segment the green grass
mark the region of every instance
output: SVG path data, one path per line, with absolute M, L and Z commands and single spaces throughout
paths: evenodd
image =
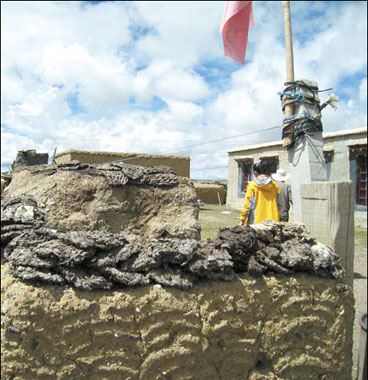
M 356 227 L 355 230 L 355 237 L 354 235 L 355 240 L 355 244 L 356 248 L 361 248 L 366 250 L 367 248 L 367 230 L 360 227 Z
M 201 237 L 203 241 L 209 238 L 216 238 L 218 229 L 227 227 L 232 228 L 240 223 L 240 211 L 230 209 L 225 206 L 214 205 L 205 205 L 200 207 L 199 218 L 199 222 L 201 226 Z
M 356 228 L 355 231 L 355 236 L 358 238 L 367 239 L 367 230 L 359 228 Z

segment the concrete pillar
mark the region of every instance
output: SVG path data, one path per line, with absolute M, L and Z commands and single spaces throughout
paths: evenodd
M 324 244 L 329 246 L 334 249 L 341 259 L 346 272 L 346 281 L 353 288 L 354 260 L 354 186 L 352 181 L 345 182 L 317 182 L 301 185 L 301 193 L 302 221 L 311 235 Z
M 300 188 L 301 184 L 327 180 L 327 174 L 326 165 L 323 154 L 323 143 L 321 119 L 321 115 L 319 106 L 318 87 L 317 82 L 306 79 L 300 79 L 290 88 L 285 89 L 287 94 L 285 99 L 299 99 L 294 104 L 294 114 L 293 116 L 295 124 L 293 128 L 294 132 L 294 143 L 288 150 L 288 156 L 290 176 L 290 183 L 292 188 L 293 198 L 293 219 L 296 221 L 302 221 Z M 318 128 L 319 125 L 321 130 L 312 130 Z
M 292 147 L 288 150 L 288 154 L 290 178 L 289 182 L 291 183 L 293 202 L 293 217 L 294 221 L 302 221 L 301 190 L 301 185 L 306 183 L 326 181 L 327 177 L 326 165 L 323 154 L 323 144 L 322 131 L 318 131 L 316 132 L 312 132 L 307 136 L 302 136 L 299 141 L 298 145 Z

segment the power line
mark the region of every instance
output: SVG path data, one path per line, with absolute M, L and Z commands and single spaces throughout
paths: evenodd
M 227 137 L 219 139 L 207 141 L 205 142 L 194 144 L 173 149 L 160 154 L 164 154 L 176 151 L 179 151 L 194 147 L 222 141 L 247 135 L 255 134 L 272 130 L 279 128 L 282 128 L 279 126 L 275 126 L 277 127 L 272 127 L 261 130 L 254 131 L 241 134 Z M 140 155 L 142 156 L 137 156 L 129 158 L 118 160 L 112 162 L 123 162 L 138 158 L 142 158 L 146 156 L 147 155 Z
M 173 150 L 182 149 L 188 148 L 201 145 L 228 140 L 252 134 L 256 134 L 260 132 L 264 132 L 282 127 L 277 126 L 261 130 L 254 131 L 232 136 L 222 138 L 205 142 L 202 142 L 178 148 L 174 148 Z M 47 140 L 45 139 L 64 141 L 73 141 L 75 142 L 78 137 L 85 140 L 101 141 L 101 137 L 74 136 L 75 137 L 45 137 L 33 138 L 33 140 Z M 168 139 L 124 139 L 120 137 L 116 137 L 110 136 L 116 138 L 120 138 L 124 141 L 131 142 L 186 142 L 190 143 L 196 140 L 188 140 L 176 139 L 172 140 Z M 255 141 L 246 141 L 249 142 L 257 142 Z
M 179 151 L 195 147 L 213 143 L 220 142 L 248 135 L 257 134 L 263 132 L 265 132 L 276 129 L 281 128 L 280 126 L 274 126 L 276 127 L 272 127 L 260 130 L 248 132 L 242 134 L 230 136 L 218 139 L 212 140 L 185 146 L 172 149 L 162 153 L 159 153 L 163 155 L 172 152 Z M 143 155 L 134 156 L 126 158 L 123 158 L 119 160 L 111 161 L 116 163 L 119 162 L 123 162 L 128 161 L 139 158 L 143 158 L 147 156 L 147 154 L 141 154 Z M 74 136 L 73 140 L 77 139 Z M 168 141 L 170 140 L 166 140 L 164 141 Z
M 232 136 L 227 137 L 219 139 L 209 141 L 186 146 L 180 148 L 174 149 L 173 150 L 190 148 L 192 147 L 199 146 L 211 143 L 218 142 L 226 140 L 243 136 L 252 134 L 256 134 L 260 132 L 263 132 L 271 130 L 278 128 L 280 128 L 278 125 L 277 127 L 273 127 L 261 130 L 250 132 L 245 133 L 243 134 Z

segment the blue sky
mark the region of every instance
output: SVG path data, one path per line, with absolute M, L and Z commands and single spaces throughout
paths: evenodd
M 262 130 L 281 125 L 282 117 L 278 93 L 285 83 L 285 57 L 281 1 L 253 1 L 255 25 L 250 31 L 245 63 L 241 65 L 224 56 L 221 36 L 219 32 L 225 2 L 144 1 L 134 2 L 18 2 L 1 2 L 2 67 L 1 150 L 2 172 L 8 169 L 18 150 L 32 149 L 52 155 L 56 146 L 58 152 L 76 149 L 183 155 L 191 156 L 191 178 L 222 179 L 227 178 L 228 151 L 236 147 L 280 140 L 282 129 Z M 338 109 L 324 108 L 322 118 L 324 132 L 367 127 L 367 3 L 363 1 L 291 1 L 295 72 L 296 79 L 306 78 L 317 81 L 320 89 L 334 88 L 319 95 L 324 102 L 333 91 L 339 98 Z

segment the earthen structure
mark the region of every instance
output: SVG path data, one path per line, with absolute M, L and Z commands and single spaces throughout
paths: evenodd
M 61 152 L 55 155 L 55 164 L 62 164 L 72 160 L 77 160 L 83 163 L 92 164 L 106 163 L 113 161 L 121 161 L 131 165 L 152 166 L 157 166 L 162 165 L 167 166 L 179 176 L 190 177 L 190 157 L 186 156 L 158 155 L 135 153 L 106 152 L 102 151 L 93 151 L 71 150 Z
M 223 205 L 226 204 L 226 186 L 222 184 L 218 183 L 209 183 L 198 181 L 193 182 L 197 197 L 198 200 L 204 203 L 211 204 L 219 204 Z
M 193 184 L 175 175 L 169 168 L 151 168 L 115 163 L 95 165 L 73 161 L 61 165 L 33 167 L 16 174 L 5 192 L 1 207 L 2 282 L 2 376 L 6 379 L 91 379 L 170 380 L 176 379 L 209 380 L 323 379 L 347 380 L 351 372 L 352 321 L 354 313 L 352 292 L 343 280 L 343 269 L 335 252 L 309 235 L 302 224 L 268 223 L 246 228 L 234 227 L 220 230 L 216 239 L 201 241 L 197 219 L 198 207 Z

